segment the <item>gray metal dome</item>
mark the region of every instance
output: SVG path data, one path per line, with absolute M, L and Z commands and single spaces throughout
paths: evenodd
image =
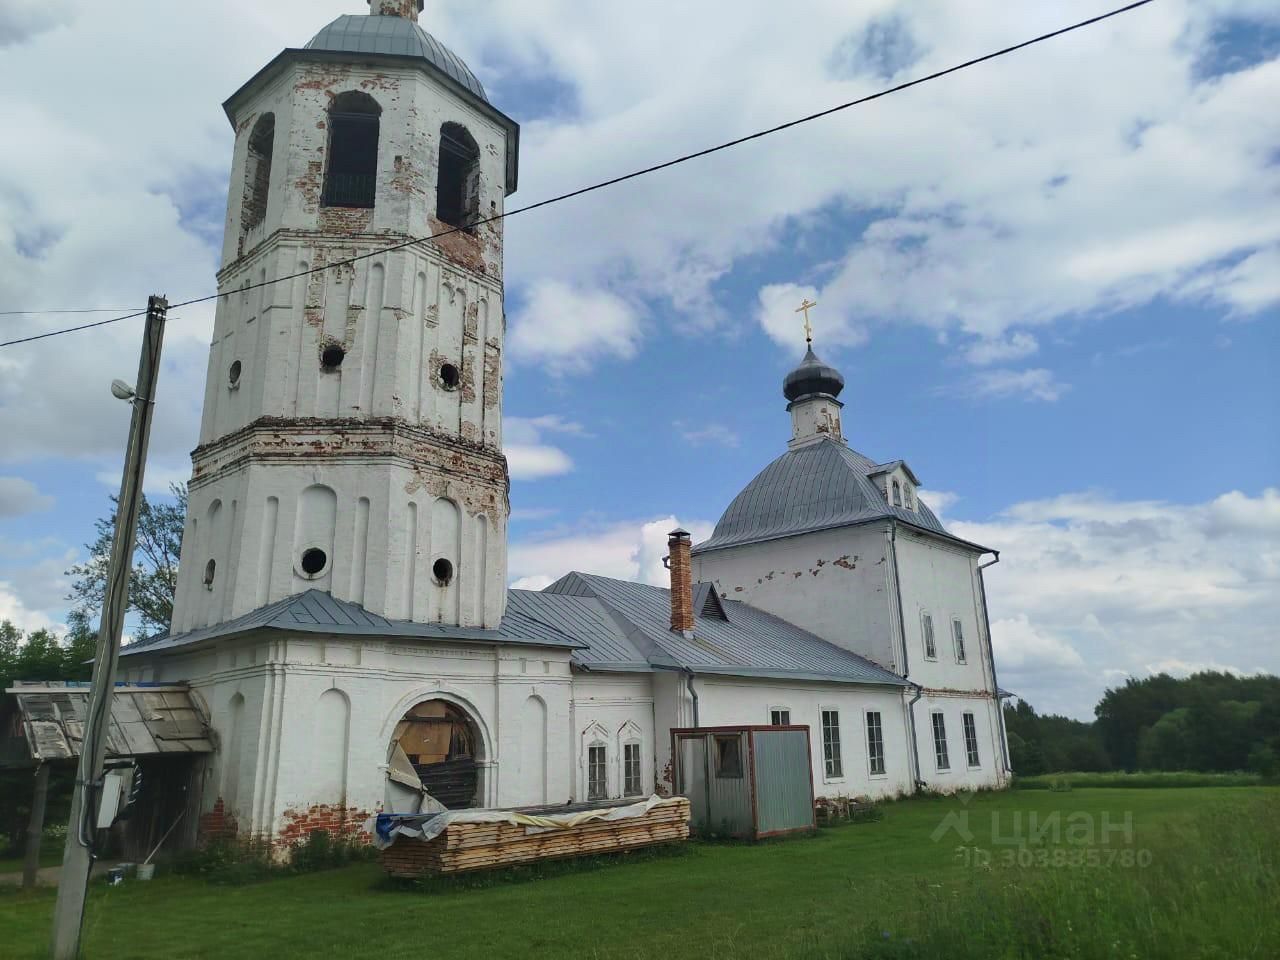
M 949 535 L 934 513 L 918 498 L 916 511 L 890 505 L 871 479 L 880 469 L 872 460 L 838 442 L 827 439 L 788 451 L 760 472 L 733 501 L 718 522 L 710 539 L 694 547 L 694 555 L 725 548 L 761 542 L 881 519 L 897 519 L 922 529 Z
M 484 102 L 489 102 L 481 83 L 461 59 L 414 22 L 399 16 L 361 15 L 343 15 L 324 27 L 307 45 L 305 49 L 326 51 L 360 53 L 413 57 L 423 59 Z
M 824 394 L 837 398 L 845 385 L 845 380 L 837 369 L 821 361 L 814 353 L 810 345 L 800 365 L 788 374 L 784 381 L 783 393 L 788 401 L 793 402 L 802 397 L 817 394 Z

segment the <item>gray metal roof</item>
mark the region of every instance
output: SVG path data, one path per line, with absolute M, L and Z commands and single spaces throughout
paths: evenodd
M 106 748 L 108 757 L 147 756 L 213 752 L 208 723 L 185 685 L 137 685 L 117 684 L 112 696 Z M 0 731 L 0 766 L 27 766 L 34 762 L 75 759 L 80 754 L 90 689 L 87 683 L 51 682 L 47 683 L 17 683 L 8 691 Z
M 581 573 L 570 573 L 546 589 L 545 594 L 576 598 L 592 598 L 611 611 L 635 652 L 654 667 L 738 676 L 903 686 L 907 683 L 900 677 L 855 654 L 834 645 L 794 625 L 741 602 L 720 600 L 728 620 L 696 615 L 691 638 L 670 630 L 670 597 L 667 589 Z M 576 650 L 574 661 L 591 669 L 595 650 Z
M 825 439 L 790 450 L 767 466 L 734 499 L 717 524 L 710 539 L 692 548 L 694 554 L 883 519 L 897 519 L 903 523 L 965 543 L 947 532 L 934 513 L 917 497 L 915 510 L 892 506 L 869 478 L 882 471 L 882 467 L 839 441 Z
M 459 57 L 411 20 L 398 16 L 360 15 L 345 15 L 339 17 L 320 31 L 307 45 L 305 49 L 413 57 L 423 59 L 474 95 L 487 103 L 488 99 L 481 83 Z
M 230 621 L 175 636 L 163 636 L 133 643 L 122 650 L 122 656 L 144 653 L 153 653 L 215 639 L 225 639 L 259 630 L 273 630 L 343 636 L 356 636 L 575 648 L 579 643 L 559 631 L 516 610 L 509 613 L 498 630 L 440 625 L 393 620 L 368 612 L 356 603 L 339 600 L 324 592 L 311 590 L 277 602 Z

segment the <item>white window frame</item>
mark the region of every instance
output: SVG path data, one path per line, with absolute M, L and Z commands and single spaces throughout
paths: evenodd
M 623 741 L 621 753 L 622 757 L 622 797 L 638 797 L 644 795 L 643 758 L 643 746 L 641 741 L 637 739 Z M 630 777 L 628 769 L 628 753 L 634 750 L 635 755 L 635 791 L 628 789 Z
M 771 726 L 786 726 L 791 725 L 791 708 L 784 706 L 769 706 L 769 722 Z M 784 723 L 779 723 L 775 721 L 775 714 L 782 713 L 786 714 L 786 719 Z
M 845 780 L 839 708 L 834 706 L 820 706 L 819 723 L 821 738 L 823 783 L 839 783 Z M 837 769 L 835 773 L 831 773 L 827 747 L 827 714 L 833 715 L 835 719 L 834 757 Z
M 963 625 L 962 620 L 958 617 L 953 616 L 951 619 L 953 642 L 953 650 L 957 664 L 967 664 L 967 652 L 963 629 Z
M 950 772 L 949 747 L 945 724 L 945 715 L 941 709 L 930 710 L 930 726 L 934 750 L 935 768 L 936 773 L 945 773 Z M 939 729 L 939 721 L 941 725 L 941 731 Z M 939 736 L 939 732 L 941 732 L 941 740 Z M 945 767 L 941 762 L 945 762 Z
M 614 737 L 616 748 L 615 758 L 613 764 L 615 768 L 612 772 L 613 782 L 617 784 L 617 796 L 633 796 L 644 795 L 644 731 L 634 720 L 628 719 L 619 726 Z M 640 794 L 630 794 L 626 793 L 626 748 L 628 744 L 640 744 Z
M 896 507 L 903 507 L 902 491 L 901 483 L 896 479 L 892 479 L 892 505 Z
M 936 633 L 932 616 L 928 611 L 921 611 L 922 642 L 924 650 L 924 659 L 931 661 L 937 661 Z
M 971 711 L 967 711 L 962 714 L 962 732 L 965 745 L 967 766 L 969 770 L 981 769 L 981 760 L 975 713 Z M 973 762 L 976 757 L 977 763 Z
M 588 742 L 587 748 L 586 767 L 587 774 L 586 783 L 588 801 L 605 800 L 609 799 L 608 743 L 602 740 Z M 593 792 L 593 766 L 598 768 L 603 780 L 602 792 L 598 794 Z M 593 765 L 592 754 L 595 750 L 601 751 L 603 755 L 599 765 Z
M 884 731 L 883 711 L 866 709 L 863 713 L 864 717 L 864 737 L 866 741 L 867 764 L 868 774 L 871 779 L 887 779 L 887 752 Z M 873 715 L 877 717 L 877 725 L 879 736 L 881 771 L 876 772 L 872 762 L 871 726 L 869 718 Z

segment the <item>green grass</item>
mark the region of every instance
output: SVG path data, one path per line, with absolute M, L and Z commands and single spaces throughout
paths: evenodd
M 61 864 L 64 850 L 64 841 L 60 839 L 46 839 L 42 842 L 39 860 L 40 867 L 55 866 Z M 23 857 L 14 853 L 9 849 L 0 850 L 0 874 L 21 872 L 23 868 Z
M 1247 772 L 1223 773 L 1206 773 L 1190 771 L 1166 772 L 1067 772 L 1015 778 L 1014 787 L 1022 790 L 1084 788 L 1161 788 L 1261 786 L 1265 782 L 1261 775 Z
M 87 959 L 123 958 L 270 957 L 415 958 L 588 957 L 807 958 L 1080 958 L 1107 957 L 1270 958 L 1280 954 L 1280 871 L 1280 790 L 1189 788 L 1010 792 L 957 798 L 919 798 L 885 806 L 882 821 L 826 829 L 811 838 L 755 845 L 691 844 L 684 851 L 548 869 L 545 877 L 488 878 L 418 887 L 390 884 L 373 863 L 236 887 L 216 887 L 186 876 L 94 889 L 85 926 Z M 0 952 L 7 957 L 43 957 L 54 896 L 47 892 L 0 894 Z M 1086 822 L 1102 828 L 1104 814 L 1112 827 L 1133 827 L 1078 845 Z M 933 837 L 949 816 L 972 834 Z M 1048 822 L 1066 835 L 1029 836 Z M 1009 844 L 1020 823 L 1025 845 Z

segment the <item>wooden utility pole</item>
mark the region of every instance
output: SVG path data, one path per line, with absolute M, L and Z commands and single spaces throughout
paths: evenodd
M 78 957 L 86 894 L 93 862 L 98 806 L 101 792 L 112 697 L 125 617 L 149 435 L 152 423 L 168 302 L 163 297 L 151 296 L 149 301 L 136 389 L 115 382 L 111 391 L 134 406 L 116 515 L 116 521 L 84 730 L 78 765 L 55 912 L 51 947 L 53 960 L 74 960 Z

